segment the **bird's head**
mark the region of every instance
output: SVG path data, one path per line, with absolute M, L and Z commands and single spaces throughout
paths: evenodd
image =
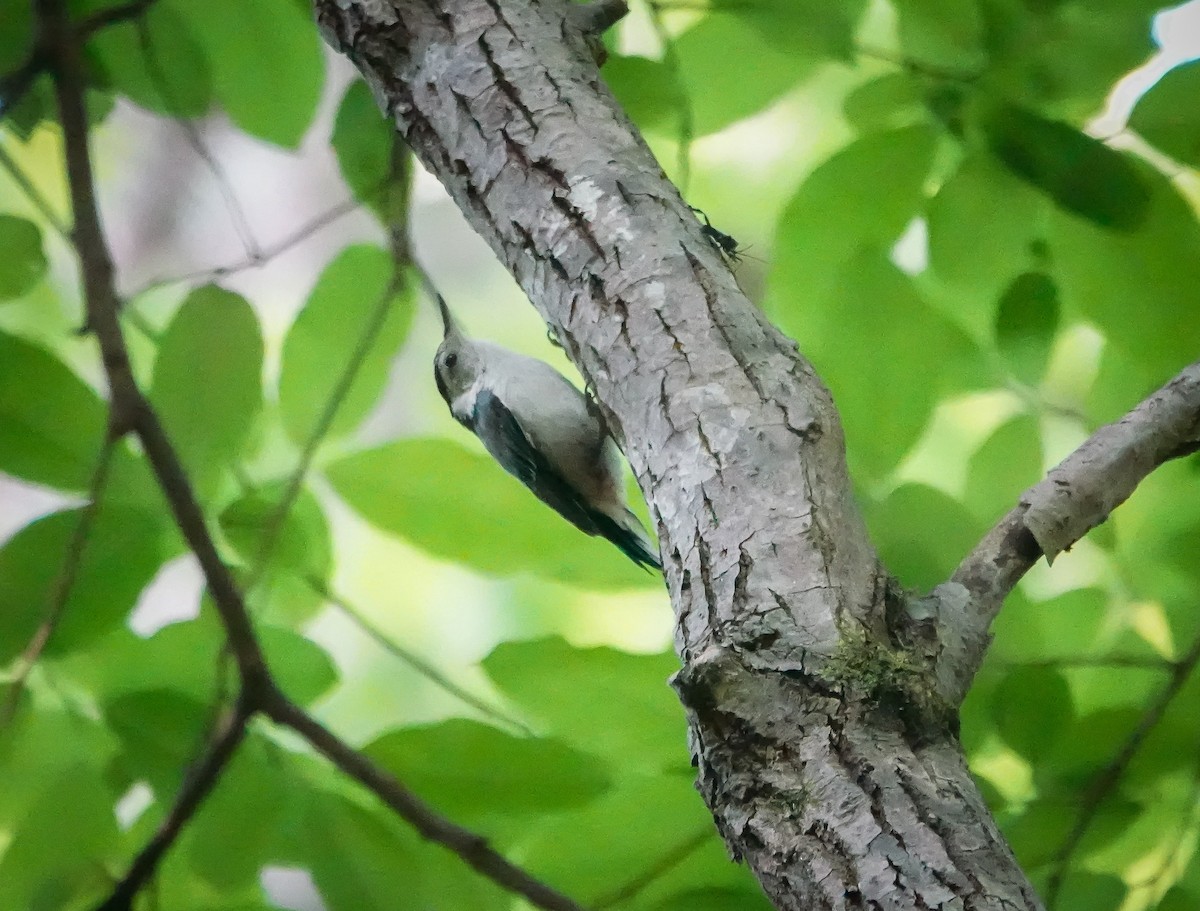
M 465 335 L 449 310 L 443 298 L 438 294 L 437 301 L 444 328 L 443 339 L 436 352 L 434 362 L 435 383 L 444 400 L 450 404 L 471 386 L 477 377 L 480 369 L 478 354 L 474 345 Z

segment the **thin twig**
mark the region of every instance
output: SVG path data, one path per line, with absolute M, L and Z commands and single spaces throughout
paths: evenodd
M 529 874 L 491 847 L 483 836 L 454 824 L 437 813 L 394 778 L 360 753 L 352 749 L 295 704 L 285 699 L 268 699 L 263 709 L 272 720 L 295 731 L 345 774 L 362 783 L 426 839 L 445 846 L 469 865 L 503 888 L 521 896 L 546 911 L 584 911 L 577 903 Z
M 1090 828 L 1103 803 L 1113 790 L 1147 737 L 1157 725 L 1200 661 L 1200 635 L 1185 654 L 1174 665 L 1171 678 L 1156 700 L 1141 717 L 1137 726 L 1126 739 L 1120 750 L 1096 778 L 1085 795 L 1082 806 L 1073 826 L 1053 860 L 1054 870 L 1047 884 L 1046 899 L 1048 907 L 1054 907 L 1073 855 Z
M 251 256 L 233 263 L 174 276 L 154 279 L 128 295 L 132 300 L 148 292 L 179 283 L 205 283 L 244 271 L 265 266 L 271 261 L 362 206 L 362 202 L 354 198 L 349 198 L 332 206 L 274 244 L 262 247 L 257 256 Z
M 328 433 L 395 304 L 395 298 L 405 282 L 405 271 L 411 264 L 411 253 L 408 242 L 408 214 L 413 173 L 411 153 L 397 136 L 393 142 L 389 177 L 385 184 L 390 244 L 392 256 L 392 274 L 388 284 L 374 305 L 343 368 L 303 446 L 298 463 L 290 477 L 282 497 L 266 524 L 258 552 L 251 566 L 247 590 L 252 590 L 262 578 L 289 514 L 301 491 L 318 449 Z
M 1145 477 L 1162 464 L 1200 450 L 1200 364 L 1192 364 L 1116 422 L 1100 428 L 1041 481 L 1023 493 L 1017 505 L 992 528 L 959 565 L 948 582 L 935 589 L 940 605 L 940 622 L 955 629 L 954 640 L 965 644 L 960 648 L 945 648 L 938 658 L 936 670 L 947 699 L 958 705 L 981 662 L 990 639 L 988 631 L 1008 594 L 1043 555 L 1049 561 L 1075 543 L 1129 497 Z
M 630 880 L 617 889 L 595 900 L 590 907 L 596 911 L 601 911 L 624 903 L 635 897 L 651 884 L 675 868 L 718 834 L 713 826 L 706 826 L 689 838 L 675 846 L 647 869 Z
M 673 37 L 663 22 L 662 12 L 665 7 L 661 0 L 647 0 L 647 9 L 652 26 L 662 49 L 662 62 L 674 81 L 679 92 L 679 146 L 677 154 L 677 166 L 679 170 L 678 184 L 682 195 L 686 197 L 690 181 L 691 166 L 690 157 L 691 146 L 694 139 L 694 113 L 686 82 L 683 78 L 682 64 L 677 51 Z
M 4 145 L 0 142 L 0 164 L 8 173 L 13 181 L 24 194 L 29 201 L 39 212 L 48 224 L 65 240 L 70 240 L 69 231 L 62 219 L 53 209 L 20 166 L 10 155 Z
M 213 789 L 245 736 L 249 720 L 254 710 L 249 699 L 240 698 L 233 707 L 222 713 L 200 758 L 188 771 L 172 806 L 152 837 L 134 859 L 126 873 L 95 911 L 130 911 L 134 897 L 150 881 L 164 855 Z
M 108 480 L 116 442 L 111 430 L 107 429 L 97 456 L 88 488 L 88 500 L 80 511 L 65 550 L 60 568 L 52 587 L 44 617 L 18 660 L 18 666 L 0 710 L 0 730 L 8 725 L 16 713 L 20 699 L 29 675 L 52 638 L 63 616 L 75 583 Z
M 177 525 L 198 560 L 238 668 L 241 683 L 238 704 L 232 716 L 187 782 L 169 818 L 101 908 L 105 911 L 127 911 L 138 889 L 151 878 L 158 864 L 188 820 L 212 790 L 245 731 L 247 720 L 259 711 L 299 733 L 341 769 L 368 787 L 425 837 L 446 846 L 494 882 L 548 911 L 582 911 L 578 905 L 525 872 L 488 846 L 486 840 L 435 813 L 405 787 L 308 716 L 280 692 L 268 668 L 244 602 L 228 567 L 222 562 L 204 516 L 177 455 L 156 414 L 136 383 L 120 326 L 112 260 L 99 222 L 89 150 L 81 52 L 71 27 L 65 0 L 35 0 L 35 5 L 51 54 L 75 224 L 73 236 L 78 254 L 90 330 L 97 337 L 110 390 L 114 437 L 130 430 L 136 433 Z
M 155 88 L 196 156 L 204 163 L 217 186 L 239 240 L 247 257 L 252 258 L 261 258 L 261 249 L 244 210 L 223 168 L 204 143 L 199 131 L 193 121 L 180 115 L 180 106 L 169 84 L 144 19 L 138 19 L 136 23 L 140 48 L 147 71 Z
M 342 596 L 335 592 L 322 580 L 312 575 L 304 579 L 310 589 L 340 611 L 353 622 L 370 638 L 385 651 L 446 692 L 486 717 L 518 731 L 527 736 L 534 736 L 535 732 L 527 725 L 518 719 L 512 717 L 456 684 L 429 662 L 395 642 L 369 620 L 363 612 L 351 604 Z

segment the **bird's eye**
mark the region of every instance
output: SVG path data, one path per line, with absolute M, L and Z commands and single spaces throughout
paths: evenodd
M 451 352 L 446 355 L 444 362 L 446 368 L 453 369 L 456 365 L 458 358 L 456 353 Z

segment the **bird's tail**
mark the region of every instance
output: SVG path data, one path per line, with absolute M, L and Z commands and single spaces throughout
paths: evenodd
M 622 521 L 603 513 L 596 512 L 593 516 L 598 532 L 612 543 L 638 565 L 661 571 L 662 566 L 654 546 L 635 515 L 627 509 Z

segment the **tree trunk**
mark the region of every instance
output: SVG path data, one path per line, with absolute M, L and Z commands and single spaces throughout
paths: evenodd
M 592 387 L 641 484 L 658 529 L 683 666 L 674 683 L 686 709 L 700 789 L 732 853 L 749 864 L 779 909 L 1033 909 L 1042 907 L 973 784 L 956 736 L 956 706 L 923 656 L 904 643 L 912 612 L 880 564 L 850 494 L 840 423 L 829 394 L 803 356 L 744 297 L 722 258 L 601 81 L 582 8 L 551 0 L 315 0 L 318 21 L 331 44 L 354 60 L 398 129 L 520 283 Z

